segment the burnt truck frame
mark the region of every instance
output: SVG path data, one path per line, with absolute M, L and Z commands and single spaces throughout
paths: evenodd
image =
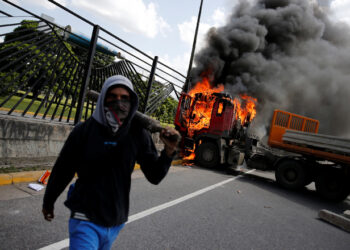
M 277 183 L 285 188 L 295 190 L 315 182 L 316 191 L 324 198 L 333 201 L 340 201 L 346 198 L 350 192 L 350 140 L 331 136 L 318 135 L 319 121 L 309 118 L 280 110 L 275 110 L 270 127 L 269 135 L 261 139 L 247 133 L 249 121 L 243 125 L 236 118 L 234 105 L 230 96 L 226 94 L 218 93 L 211 94 L 213 103 L 210 122 L 205 128 L 189 132 L 189 123 L 196 118 L 191 116 L 197 102 L 205 102 L 206 95 L 199 93 L 192 97 L 182 92 L 179 102 L 175 119 L 175 126 L 182 136 L 181 147 L 183 156 L 187 156 L 190 152 L 195 152 L 195 160 L 198 165 L 208 168 L 212 168 L 222 164 L 231 168 L 241 165 L 245 159 L 248 168 L 266 171 L 274 171 Z M 310 137 L 315 139 L 304 139 Z

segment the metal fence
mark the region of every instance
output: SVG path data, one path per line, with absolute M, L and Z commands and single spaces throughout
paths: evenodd
M 185 81 L 185 76 L 158 60 L 158 56 L 153 58 L 113 34 L 107 30 L 91 22 L 52 0 L 48 0 L 56 5 L 69 15 L 71 15 L 92 27 L 91 38 L 71 32 L 70 26 L 62 27 L 11 2 L 3 0 L 8 4 L 28 15 L 25 19 L 20 20 L 17 16 L 1 11 L 0 37 L 3 41 L 0 45 L 0 112 L 8 114 L 74 124 L 91 116 L 96 104 L 94 100 L 86 99 L 86 93 L 88 89 L 99 91 L 105 79 L 112 75 L 119 74 L 126 76 L 133 82 L 135 90 L 140 98 L 140 111 L 151 115 L 163 101 L 173 93 L 178 97 L 182 85 Z

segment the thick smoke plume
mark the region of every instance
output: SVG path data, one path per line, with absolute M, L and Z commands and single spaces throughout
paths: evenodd
M 255 121 L 255 126 L 268 126 L 274 109 L 278 108 L 320 120 L 320 133 L 350 137 L 350 29 L 347 25 L 333 22 L 326 15 L 317 5 L 306 0 L 261 0 L 252 4 L 247 1 L 241 1 L 225 26 L 218 28 L 212 28 L 207 35 L 207 46 L 198 53 L 195 58 L 196 67 L 192 72 L 192 84 L 199 80 L 203 74 L 209 77 L 214 86 L 220 83 L 225 83 L 225 90 L 234 96 L 245 93 L 258 99 L 258 115 Z

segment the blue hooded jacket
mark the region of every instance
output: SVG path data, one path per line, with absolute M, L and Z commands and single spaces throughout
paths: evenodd
M 112 76 L 106 80 L 103 86 L 93 115 L 84 122 L 77 125 L 73 130 L 66 141 L 54 166 L 44 195 L 43 208 L 50 210 L 61 193 L 77 173 L 78 177 L 70 197 L 65 201 L 65 205 L 73 212 L 83 213 L 91 221 L 97 224 L 108 227 L 119 225 L 127 221 L 129 209 L 129 197 L 131 181 L 131 176 L 136 160 L 140 165 L 142 170 L 148 180 L 154 184 L 158 184 L 166 175 L 173 159 L 166 156 L 164 149 L 159 157 L 149 132 L 134 122 L 133 118 L 138 106 L 138 98 L 130 81 L 122 76 Z M 129 90 L 131 97 L 131 108 L 129 114 L 114 136 L 106 121 L 104 110 L 104 100 L 108 89 L 115 85 L 122 85 Z

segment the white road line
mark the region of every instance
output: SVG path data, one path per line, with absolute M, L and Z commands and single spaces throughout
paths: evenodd
M 39 249 L 37 250 L 59 250 L 69 247 L 69 238 L 64 240 L 63 240 L 47 246 Z
M 127 224 L 145 217 L 157 212 L 165 209 L 190 199 L 207 192 L 223 185 L 228 183 L 241 177 L 243 175 L 241 175 L 226 180 L 213 185 L 207 187 L 192 193 L 179 198 L 174 200 L 160 205 L 141 212 L 130 216 L 129 215 Z M 39 249 L 37 250 L 58 250 L 69 247 L 69 239 L 66 239 L 61 241 Z M 244 174 L 247 174 L 251 173 L 256 170 L 252 170 L 248 171 Z
M 236 176 L 238 177 L 231 178 L 221 182 L 208 187 L 202 189 L 174 200 L 160 205 L 149 209 L 139 213 L 129 216 L 127 224 L 128 223 L 129 223 L 137 220 L 152 214 L 180 203 L 209 191 L 228 183 L 242 176 Z M 250 173 L 254 171 L 255 170 L 251 170 L 245 173 Z

